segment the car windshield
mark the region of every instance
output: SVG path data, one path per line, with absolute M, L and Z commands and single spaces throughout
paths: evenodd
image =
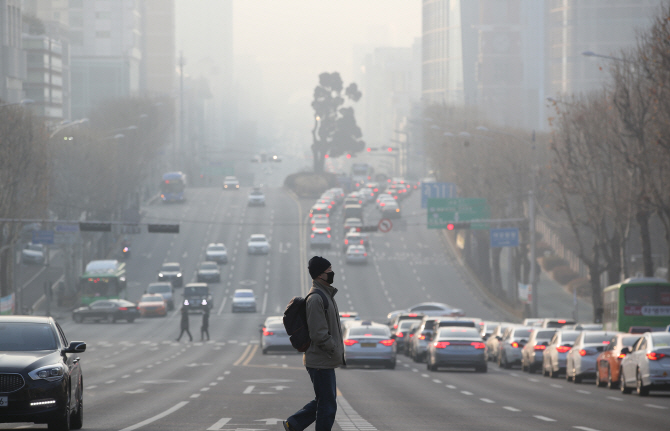
M 254 296 L 255 295 L 251 292 L 235 292 L 234 295 L 234 297 L 239 298 L 253 298 Z
M 154 286 L 149 286 L 148 291 L 150 293 L 170 293 L 171 289 L 170 285 L 152 285 Z
M 612 336 L 612 334 L 590 334 L 586 333 L 584 336 L 584 342 L 585 344 L 592 343 L 601 343 L 608 342 L 608 344 Z
M 222 251 L 226 251 L 226 248 L 223 246 L 210 246 L 208 250 L 209 251 L 214 251 L 218 252 Z
M 515 330 L 513 336 L 513 337 L 518 338 L 526 338 L 530 336 L 530 333 L 531 331 L 527 329 L 522 329 L 518 330 Z
M 141 302 L 162 302 L 163 300 L 164 299 L 160 296 L 149 295 L 145 295 L 141 297 Z
M 579 332 L 567 332 L 562 334 L 562 342 L 574 342 L 578 336 L 579 334 Z
M 383 327 L 374 327 L 363 326 L 359 327 L 351 328 L 348 335 L 349 337 L 356 336 L 376 336 L 383 337 L 390 336 L 390 333 L 388 329 Z
M 0 352 L 5 351 L 29 351 L 52 350 L 57 349 L 57 342 L 53 329 L 49 324 L 41 323 L 7 322 L 9 323 L 0 323 Z
M 640 337 L 636 335 L 627 335 L 629 336 L 624 336 L 621 341 L 623 346 L 633 346 L 634 344 Z
M 206 262 L 201 264 L 200 269 L 207 270 L 214 270 L 218 269 L 218 265 L 215 263 Z
M 670 345 L 670 333 L 653 333 L 652 336 L 652 340 L 655 348 L 656 347 L 669 347 Z
M 191 287 L 186 287 L 184 290 L 184 294 L 187 295 L 206 295 L 210 292 L 209 291 L 207 286 L 189 286 Z
M 472 327 L 474 328 L 476 326 L 474 322 L 470 321 L 440 321 L 438 325 L 440 327 Z
M 250 240 L 250 242 L 265 242 L 266 240 L 266 238 L 264 237 L 251 237 Z
M 480 338 L 478 331 L 473 328 L 455 327 L 447 327 L 439 330 L 438 338 L 444 339 L 459 338 Z
M 250 195 L 255 196 L 262 196 L 263 194 L 263 192 L 259 191 L 252 191 L 250 194 Z
M 162 271 L 167 271 L 174 272 L 179 271 L 180 268 L 178 264 L 164 264 L 161 268 Z
M 408 330 L 410 328 L 415 324 L 421 321 L 417 320 L 403 320 L 399 325 L 399 330 L 402 331 Z
M 276 336 L 280 333 L 286 334 L 286 331 L 284 326 L 283 323 L 274 323 L 269 325 L 265 328 L 269 331 L 274 332 Z
M 422 305 L 420 306 L 416 306 L 411 308 L 410 310 L 413 311 L 434 311 L 443 310 L 444 308 L 434 305 Z
M 536 339 L 543 339 L 543 340 L 547 339 L 551 339 L 555 333 L 555 331 L 539 331 L 537 334 Z

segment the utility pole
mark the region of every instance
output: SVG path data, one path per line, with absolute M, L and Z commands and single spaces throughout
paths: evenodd
M 180 51 L 179 63 L 180 75 L 180 110 L 179 133 L 179 141 L 178 146 L 179 150 L 183 150 L 184 146 L 184 62 L 183 51 Z M 175 147 L 175 152 L 173 161 L 174 165 L 173 168 L 176 169 L 177 159 L 177 150 Z
M 530 239 L 530 259 L 531 263 L 530 274 L 530 280 L 532 300 L 532 313 L 533 317 L 539 318 L 537 285 L 537 273 L 536 268 L 537 264 L 536 255 L 536 239 L 535 216 L 535 191 L 536 187 L 535 138 L 535 133 L 533 130 L 532 138 L 533 166 L 531 167 L 532 171 L 531 180 L 531 190 L 529 194 L 529 217 Z

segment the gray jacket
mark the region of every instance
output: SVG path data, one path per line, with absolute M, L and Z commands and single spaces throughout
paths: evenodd
M 320 295 L 314 294 L 308 297 L 306 305 L 307 324 L 311 341 L 310 346 L 303 356 L 303 364 L 307 367 L 312 368 L 329 369 L 336 368 L 344 364 L 344 348 L 338 308 L 334 299 L 337 289 L 318 280 L 313 280 L 312 293 L 316 288 L 325 293 L 329 303 L 326 316 L 322 299 Z

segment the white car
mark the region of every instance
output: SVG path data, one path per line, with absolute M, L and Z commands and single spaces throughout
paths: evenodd
M 631 349 L 625 348 L 621 350 L 625 355 L 621 362 L 620 387 L 622 393 L 626 394 L 635 389 L 638 395 L 647 396 L 649 392 L 659 390 L 666 391 L 670 390 L 670 376 L 668 371 L 670 367 L 670 334 L 666 332 L 648 332 L 642 335 Z
M 310 219 L 311 224 L 314 224 L 320 222 L 326 222 L 330 223 L 329 215 L 327 214 L 314 214 Z
M 227 176 L 224 178 L 223 185 L 223 189 L 226 190 L 239 190 L 240 186 L 239 184 L 239 180 L 234 176 Z
M 258 188 L 255 188 L 248 196 L 248 206 L 265 206 L 265 196 L 263 192 Z
M 357 264 L 367 264 L 367 253 L 365 247 L 361 245 L 351 245 L 347 247 L 346 256 L 346 263 Z
M 363 223 L 361 219 L 359 218 L 347 218 L 344 222 L 344 229 L 345 231 L 349 231 L 353 228 L 357 229 L 363 227 Z
M 232 302 L 232 312 L 234 313 L 239 311 L 256 312 L 256 298 L 253 290 L 249 289 L 236 289 L 234 292 Z
M 576 383 L 581 383 L 583 378 L 594 378 L 596 371 L 596 360 L 598 356 L 607 346 L 616 332 L 596 331 L 590 331 L 582 331 L 575 341 L 570 351 L 568 351 L 566 361 L 566 380 Z
M 314 229 L 310 237 L 310 247 L 312 248 L 321 247 L 330 248 L 332 244 L 331 233 L 326 229 Z
M 43 244 L 39 244 L 29 243 L 21 252 L 21 262 L 25 264 L 43 264 L 45 261 L 45 248 Z
M 311 225 L 312 227 L 312 232 L 316 231 L 317 230 L 324 229 L 329 232 L 331 231 L 330 221 L 326 218 L 327 219 L 320 219 Z
M 263 330 L 261 340 L 261 346 L 262 354 L 267 354 L 269 351 L 296 352 L 291 343 L 282 321 L 275 321 L 266 325 L 266 326 Z
M 264 234 L 252 234 L 248 241 L 248 254 L 268 254 L 270 250 L 270 244 L 267 238 Z
M 210 243 L 206 249 L 206 257 L 205 257 L 207 261 L 213 261 L 222 264 L 228 263 L 227 250 L 223 243 Z

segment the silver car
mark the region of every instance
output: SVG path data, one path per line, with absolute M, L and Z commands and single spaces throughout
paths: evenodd
M 522 371 L 526 371 L 532 374 L 541 369 L 543 360 L 543 354 L 546 348 L 556 331 L 555 329 L 546 329 L 535 327 L 533 327 L 531 331 L 531 335 L 522 351 L 522 356 L 521 365 Z
M 249 289 L 236 289 L 234 292 L 232 302 L 232 311 L 233 313 L 241 311 L 250 312 L 256 312 L 256 298 L 253 290 Z
M 255 189 L 249 193 L 248 198 L 248 206 L 265 206 L 265 196 L 263 192 L 259 189 Z
M 346 263 L 351 264 L 367 264 L 368 259 L 368 255 L 366 250 L 364 246 L 360 245 L 351 245 L 347 248 L 346 255 Z
M 469 327 L 460 327 L 450 326 L 440 328 L 428 348 L 426 361 L 428 370 L 435 371 L 440 367 L 460 367 L 473 368 L 478 372 L 487 372 L 487 366 L 485 348 L 485 344 L 479 333 L 478 329 Z
M 326 248 L 330 248 L 332 244 L 332 240 L 330 232 L 326 229 L 314 228 L 310 236 L 310 247 L 312 248 L 321 247 Z
M 217 283 L 221 281 L 221 273 L 218 265 L 216 262 L 206 261 L 198 264 L 196 272 L 196 282 L 208 282 Z
M 265 235 L 263 234 L 253 234 L 249 237 L 247 248 L 248 254 L 268 254 L 270 250 L 270 244 Z
M 416 362 L 424 362 L 425 360 L 428 347 L 431 341 L 436 327 L 440 317 L 434 316 L 424 316 L 419 327 L 410 341 L 409 352 L 409 356 Z
M 45 261 L 45 248 L 43 244 L 39 244 L 29 243 L 21 252 L 21 262 L 25 264 L 43 264 Z
M 581 383 L 583 378 L 588 378 L 595 377 L 597 358 L 600 353 L 605 349 L 616 332 L 596 331 L 582 331 L 573 344 L 572 349 L 568 352 L 566 360 L 566 380 L 576 383 Z
M 508 369 L 515 365 L 521 365 L 522 353 L 522 349 L 528 341 L 531 331 L 531 327 L 516 326 L 508 327 L 499 344 L 498 363 L 499 367 Z
M 566 366 L 567 354 L 571 349 L 574 342 L 580 334 L 580 331 L 564 330 L 557 330 L 549 344 L 545 350 L 543 357 L 542 374 L 547 377 L 558 378 L 560 374 L 565 372 Z
M 270 351 L 281 351 L 285 352 L 288 351 L 295 352 L 284 326 L 283 322 L 274 321 L 270 323 L 263 329 L 261 341 L 261 349 L 263 354 L 266 354 Z
M 385 325 L 376 323 L 369 321 L 349 321 L 345 327 L 343 336 L 344 340 L 344 355 L 347 366 L 354 365 L 382 365 L 386 368 L 390 369 L 394 369 L 396 365 L 396 343 L 391 337 L 390 329 Z
M 228 262 L 227 249 L 223 243 L 210 243 L 207 247 L 205 253 L 205 259 L 208 261 L 213 261 L 221 264 L 225 264 Z
M 621 351 L 626 354 L 621 363 L 620 386 L 622 393 L 630 393 L 635 387 L 638 395 L 647 396 L 651 390 L 656 391 L 670 391 L 670 332 L 646 332 L 635 344 L 629 354 L 626 347 Z

